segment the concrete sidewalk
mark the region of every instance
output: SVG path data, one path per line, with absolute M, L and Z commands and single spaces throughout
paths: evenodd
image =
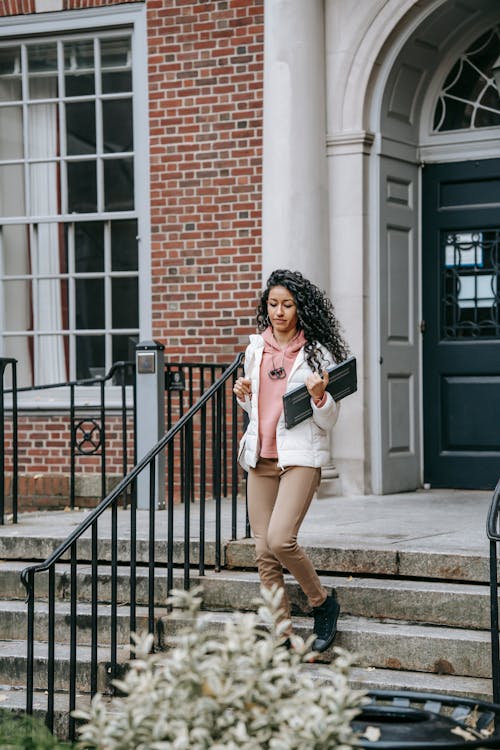
M 392 550 L 488 557 L 489 545 L 486 533 L 486 518 L 493 492 L 479 491 L 424 490 L 415 492 L 381 496 L 334 497 L 314 499 L 300 532 L 299 541 L 309 547 Z M 32 536 L 61 542 L 88 516 L 89 510 L 22 513 L 17 525 L 8 524 L 0 527 L 0 538 L 3 544 L 14 544 L 17 536 Z M 231 502 L 223 499 L 221 512 L 222 520 L 222 539 L 231 537 Z M 207 502 L 206 527 L 207 540 L 214 540 L 215 518 L 214 502 Z M 175 505 L 175 539 L 182 539 L 184 532 L 184 505 Z M 148 534 L 148 511 L 138 511 L 138 539 L 146 539 Z M 191 539 L 198 538 L 199 504 L 191 504 Z M 238 502 L 238 538 L 244 538 L 245 520 L 244 502 Z M 129 513 L 120 509 L 118 513 L 118 535 L 125 533 L 129 525 Z M 168 512 L 163 510 L 156 513 L 156 524 L 165 532 Z M 111 525 L 108 511 L 99 522 L 101 532 Z

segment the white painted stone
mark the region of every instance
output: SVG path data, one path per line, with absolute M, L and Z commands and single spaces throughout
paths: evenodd
M 63 0 L 35 0 L 35 12 L 38 13 L 51 12 L 55 12 L 63 10 Z
M 301 271 L 314 282 L 324 286 L 328 278 L 327 177 L 325 148 L 324 25 L 322 0 L 265 0 L 264 79 L 263 215 L 262 246 L 264 280 L 274 268 L 282 267 Z

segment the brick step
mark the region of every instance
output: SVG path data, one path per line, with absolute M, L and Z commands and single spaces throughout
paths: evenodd
M 27 611 L 26 604 L 18 600 L 12 601 L 0 601 L 0 640 L 17 640 L 21 634 L 26 633 Z M 55 630 L 57 643 L 70 643 L 70 621 L 71 615 L 69 602 L 57 602 L 55 608 Z M 91 645 L 91 605 L 85 602 L 78 602 L 76 619 L 78 644 Z M 111 636 L 111 606 L 99 602 L 98 607 L 98 644 L 109 645 Z M 48 604 L 44 602 L 37 602 L 35 609 L 35 619 L 34 626 L 36 639 L 44 642 L 48 640 Z M 117 644 L 128 644 L 130 640 L 129 620 L 130 610 L 129 606 L 118 606 L 117 611 Z M 138 606 L 136 610 L 136 632 L 142 632 L 148 629 L 148 613 L 147 608 Z M 161 614 L 161 609 L 156 607 L 156 615 Z
M 321 580 L 327 589 L 336 589 L 343 613 L 357 616 L 409 621 L 474 629 L 485 629 L 489 627 L 489 590 L 486 585 L 392 579 L 381 579 L 346 576 L 332 576 L 320 575 Z M 200 583 L 204 591 L 204 608 L 217 610 L 246 610 L 255 608 L 254 600 L 259 596 L 259 580 L 256 571 L 224 571 L 218 572 L 208 571 L 204 577 L 193 577 L 193 584 Z M 0 593 L 5 598 L 25 599 L 25 590 L 20 581 L 20 573 L 25 563 L 5 561 L 0 565 Z M 302 592 L 292 577 L 287 575 L 286 583 L 294 613 L 308 613 L 309 608 Z M 91 566 L 79 566 L 77 577 L 78 596 L 81 602 L 89 601 L 91 596 Z M 128 569 L 120 565 L 117 577 L 117 601 L 125 604 L 130 598 L 130 578 Z M 69 566 L 61 565 L 57 567 L 55 587 L 58 598 L 64 600 L 69 598 Z M 167 573 L 165 568 L 157 568 L 155 575 L 155 594 L 156 606 L 164 606 L 167 596 Z M 102 602 L 110 601 L 111 581 L 109 569 L 101 565 L 99 569 L 98 599 Z M 148 589 L 148 572 L 146 568 L 137 568 L 136 600 L 138 605 L 147 603 Z M 174 574 L 174 586 L 183 587 L 182 571 L 176 570 Z M 41 593 L 46 588 L 47 576 L 42 574 L 36 588 Z
M 356 666 L 438 674 L 452 674 L 456 676 L 487 678 L 491 676 L 489 632 L 424 625 L 418 625 L 402 622 L 384 622 L 342 615 L 339 620 L 335 645 L 343 647 L 356 655 Z M 160 645 L 166 648 L 185 623 L 182 619 L 159 618 Z M 233 614 L 226 612 L 206 612 L 207 626 L 219 631 Z M 312 618 L 293 618 L 293 626 L 296 633 L 306 639 L 312 632 Z M 326 652 L 317 660 L 329 660 L 332 653 Z
M 26 642 L 21 640 L 0 641 L 0 683 L 7 683 L 11 685 L 25 686 L 27 662 L 26 653 Z M 69 646 L 55 642 L 55 689 L 61 691 L 66 690 L 69 682 Z M 39 690 L 47 690 L 47 643 L 36 641 L 34 645 L 34 689 Z M 90 646 L 78 646 L 76 663 L 77 667 L 76 684 L 76 690 L 82 692 L 90 692 Z M 109 670 L 110 658 L 109 649 L 101 647 L 98 651 L 98 663 L 97 690 L 104 693 L 108 691 L 111 677 Z M 117 649 L 117 659 L 120 666 L 129 659 L 129 647 L 122 646 Z

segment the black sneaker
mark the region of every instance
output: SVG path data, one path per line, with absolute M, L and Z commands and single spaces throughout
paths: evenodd
M 314 632 L 316 638 L 312 645 L 312 650 L 320 653 L 325 651 L 332 643 L 337 632 L 336 627 L 340 609 L 339 603 L 336 598 L 335 592 L 332 593 L 321 606 L 313 608 L 314 624 Z

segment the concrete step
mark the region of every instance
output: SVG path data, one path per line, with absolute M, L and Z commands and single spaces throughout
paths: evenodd
M 489 587 L 482 585 L 406 580 L 330 576 L 321 575 L 320 579 L 327 590 L 336 589 L 342 613 L 356 616 L 417 622 L 461 628 L 484 629 L 489 628 L 490 614 Z M 204 590 L 204 608 L 219 610 L 255 610 L 254 600 L 259 596 L 259 581 L 256 573 L 249 571 L 222 571 L 218 573 L 208 571 L 204 577 L 197 579 Z M 307 613 L 311 610 L 301 589 L 291 576 L 286 576 L 285 581 L 294 614 Z
M 438 544 L 432 549 L 401 550 L 394 544 L 394 548 L 358 546 L 335 546 L 331 544 L 319 546 L 303 543 L 303 546 L 317 571 L 361 576 L 365 575 L 413 578 L 435 580 L 481 582 L 487 583 L 489 579 L 489 562 L 486 542 L 484 556 L 464 551 L 442 552 L 436 551 Z M 255 558 L 254 544 L 252 538 L 228 542 L 226 546 L 226 565 L 230 568 L 253 569 Z
M 17 600 L 12 601 L 0 601 L 0 640 L 16 640 L 27 631 L 27 610 L 25 602 Z M 70 643 L 70 625 L 71 619 L 70 604 L 66 602 L 57 602 L 55 606 L 55 629 L 57 641 L 61 643 Z M 91 604 L 78 602 L 76 619 L 78 644 L 91 645 Z M 99 603 L 98 608 L 98 643 L 103 644 L 110 644 L 111 632 L 111 606 Z M 48 604 L 44 602 L 37 602 L 35 609 L 35 637 L 40 641 L 48 641 Z M 130 606 L 119 606 L 117 610 L 117 644 L 128 644 L 130 640 Z M 136 631 L 141 632 L 148 629 L 148 613 L 147 608 L 138 606 L 136 610 Z M 156 614 L 166 613 L 166 609 L 156 608 Z
M 26 642 L 21 640 L 0 641 L 0 683 L 21 686 L 26 686 L 26 670 L 27 666 L 26 649 Z M 69 682 L 69 665 L 70 653 L 68 645 L 55 642 L 55 690 L 61 691 L 66 690 Z M 90 691 L 90 655 L 91 651 L 89 646 L 79 646 L 77 650 L 76 669 L 76 690 L 85 693 Z M 34 645 L 34 689 L 43 691 L 47 688 L 47 643 L 36 641 Z M 108 692 L 111 677 L 110 670 L 110 656 L 109 649 L 101 647 L 98 651 L 98 663 L 97 688 L 99 692 Z M 128 647 L 120 646 L 117 651 L 117 657 L 119 673 L 124 663 L 128 660 L 130 652 Z
M 317 546 L 304 541 L 303 545 L 317 570 L 327 573 L 386 576 L 479 582 L 489 582 L 489 563 L 486 543 L 483 555 L 458 550 L 441 552 L 430 549 L 401 550 L 397 547 L 335 546 L 331 544 Z M 24 532 L 21 524 L 19 529 L 7 536 L 0 534 L 0 560 L 24 560 L 28 562 L 45 560 L 63 540 L 45 529 L 46 535 L 34 533 L 31 528 Z M 236 541 L 225 541 L 224 532 L 220 555 L 223 563 L 229 567 L 246 569 L 255 567 L 254 543 L 252 539 L 240 539 Z M 78 541 L 78 555 L 80 560 L 92 560 L 92 550 L 90 531 Z M 118 545 L 118 558 L 127 562 L 130 558 L 130 547 L 127 534 L 119 530 Z M 137 562 L 147 563 L 149 558 L 149 543 L 145 537 L 137 540 Z M 164 537 L 155 543 L 155 559 L 158 564 L 165 564 L 167 560 L 167 545 Z M 173 544 L 173 556 L 174 564 L 182 565 L 184 558 L 184 539 L 176 538 Z M 98 541 L 98 553 L 101 560 L 111 560 L 111 544 L 108 537 Z M 205 562 L 208 567 L 215 564 L 216 542 L 207 541 L 205 547 Z M 192 564 L 197 565 L 199 560 L 199 543 L 193 539 L 190 544 L 190 556 Z M 166 517 L 161 522 L 166 524 Z
M 65 692 L 55 692 L 54 697 L 54 722 L 53 733 L 60 739 L 67 739 L 69 734 L 69 694 Z M 24 713 L 26 709 L 26 691 L 23 687 L 6 684 L 0 684 L 0 704 L 1 708 L 17 713 Z M 33 715 L 41 720 L 45 720 L 45 716 L 47 708 L 47 692 L 43 690 L 36 690 L 33 694 Z M 88 709 L 90 701 L 90 695 L 86 693 L 77 693 L 75 699 L 75 707 L 81 709 Z
M 0 536 L 0 560 L 25 560 L 27 565 L 46 560 L 64 540 L 56 536 L 43 537 L 39 535 L 22 535 L 22 528 L 19 527 L 19 536 Z M 88 532 L 78 540 L 78 559 L 89 562 L 92 558 L 92 542 Z M 155 561 L 159 564 L 167 564 L 168 558 L 166 537 L 161 538 L 159 533 L 155 546 Z M 112 557 L 112 545 L 109 537 L 98 539 L 98 556 L 100 560 L 110 561 Z M 149 560 L 149 544 L 148 539 L 137 539 L 137 563 L 147 564 Z M 118 560 L 129 561 L 131 555 L 128 535 L 118 538 Z M 175 565 L 182 565 L 184 561 L 184 539 L 174 539 L 172 558 Z M 207 566 L 215 566 L 216 543 L 212 541 L 206 541 L 204 552 L 204 561 Z M 190 544 L 190 560 L 193 565 L 198 565 L 200 546 L 198 541 L 192 540 Z M 220 551 L 221 560 L 224 560 L 224 543 L 222 541 Z M 71 556 L 67 552 L 61 559 L 69 560 Z M 166 524 L 166 516 L 164 522 Z
M 338 629 L 335 645 L 345 648 L 356 655 L 356 666 L 437 674 L 451 674 L 457 676 L 487 678 L 491 676 L 489 632 L 483 631 L 459 629 L 443 627 L 418 625 L 401 622 L 382 622 L 343 615 L 339 618 Z M 185 625 L 183 619 L 160 618 L 158 624 L 159 636 L 161 647 L 166 648 Z M 207 626 L 219 631 L 233 614 L 225 612 L 206 612 Z M 293 618 L 294 632 L 306 639 L 312 632 L 312 618 Z M 325 652 L 317 660 L 327 661 L 331 659 L 331 652 Z
M 489 628 L 489 589 L 486 585 L 392 579 L 381 579 L 345 576 L 322 576 L 321 580 L 327 589 L 336 589 L 343 613 L 358 616 L 409 621 L 476 629 Z M 233 609 L 246 610 L 255 608 L 254 600 L 259 596 L 259 580 L 256 571 L 222 571 L 217 573 L 209 570 L 204 577 L 193 576 L 193 583 L 199 583 L 204 587 L 204 608 L 218 610 Z M 0 590 L 2 598 L 25 598 L 25 591 L 20 581 L 20 573 L 25 564 L 12 561 L 4 561 L 0 566 Z M 296 614 L 309 612 L 308 604 L 300 588 L 291 576 L 286 576 L 286 583 L 293 609 Z M 78 567 L 77 586 L 80 602 L 89 601 L 91 596 L 91 566 L 82 565 Z M 55 587 L 57 597 L 62 600 L 69 600 L 69 565 L 63 564 L 57 567 Z M 119 566 L 117 578 L 117 602 L 126 603 L 130 598 L 130 577 L 128 568 Z M 100 565 L 99 571 L 98 597 L 100 601 L 109 601 L 111 596 L 111 579 L 108 565 Z M 165 568 L 158 568 L 155 575 L 155 598 L 157 606 L 163 606 L 167 597 L 167 573 Z M 138 605 L 147 603 L 148 591 L 148 569 L 138 568 L 135 600 Z M 177 569 L 174 573 L 174 587 L 183 586 L 183 572 Z M 47 585 L 47 576 L 43 573 L 36 590 L 43 592 Z
M 351 670 L 350 683 L 355 688 L 366 690 L 384 690 L 399 691 L 403 690 L 438 693 L 466 698 L 471 698 L 490 702 L 492 698 L 492 683 L 490 679 L 449 675 L 432 674 L 421 672 L 402 671 L 388 669 L 355 667 Z

